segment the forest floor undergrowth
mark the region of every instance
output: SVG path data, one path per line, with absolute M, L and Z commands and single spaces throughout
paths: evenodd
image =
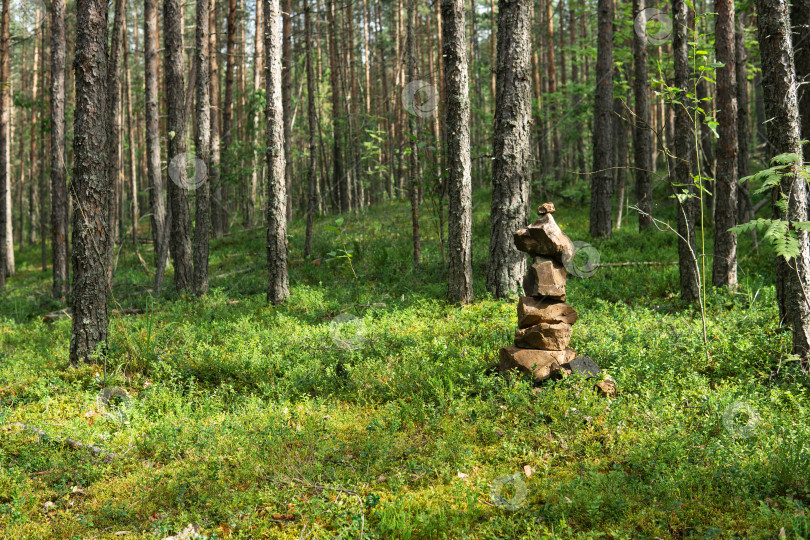
M 422 222 L 424 262 L 418 270 L 412 268 L 410 210 L 405 201 L 384 204 L 357 215 L 327 216 L 316 221 L 312 260 L 303 260 L 304 223 L 300 218 L 291 225 L 291 299 L 280 307 L 266 304 L 265 232 L 233 226 L 231 235 L 212 241 L 210 294 L 202 298 L 174 293 L 169 267 L 164 294 L 150 294 L 152 281 L 128 244 L 120 254 L 111 309 L 136 308 L 142 314 L 112 314 L 106 363 L 70 368 L 68 360 L 69 318 L 43 323 L 43 315 L 65 307 L 50 299 L 51 274 L 40 270 L 38 246 L 19 251 L 18 271 L 0 300 L 0 530 L 3 538 L 163 538 L 196 524 L 203 538 L 513 539 L 518 538 L 743 538 L 810 538 L 810 399 L 807 376 L 790 353 L 790 334 L 779 330 L 769 246 L 754 254 L 748 237 L 740 238 L 740 289 L 708 292 L 707 302 L 708 355 L 703 345 L 700 310 L 679 301 L 677 265 L 602 267 L 589 279 L 569 279 L 568 301 L 579 313 L 571 347 L 592 358 L 618 382 L 618 395 L 610 400 L 597 396 L 590 383 L 577 376 L 543 383 L 537 390 L 524 378 L 505 379 L 495 368 L 499 348 L 510 344 L 516 323 L 515 301 L 494 300 L 485 293 L 489 200 L 487 192 L 475 192 L 474 235 L 475 304 L 464 307 L 449 306 L 435 218 L 425 211 Z M 677 261 L 675 236 L 666 232 L 638 233 L 633 213 L 609 241 L 593 242 L 603 262 Z M 573 240 L 587 240 L 587 206 L 557 202 L 557 221 Z M 63 445 L 67 437 L 115 454 L 111 460 Z M 127 394 L 100 407 L 98 394 L 116 386 Z M 141 245 L 142 254 L 151 264 L 150 246 Z M 46 431 L 44 438 L 16 423 Z M 659 209 L 674 225 L 674 211 Z

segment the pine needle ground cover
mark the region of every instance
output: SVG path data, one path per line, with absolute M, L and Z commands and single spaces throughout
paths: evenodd
M 741 236 L 740 289 L 707 294 L 708 351 L 703 345 L 700 310 L 678 301 L 677 265 L 602 267 L 590 278 L 569 280 L 568 297 L 579 313 L 571 347 L 594 358 L 618 382 L 618 397 L 600 399 L 586 380 L 573 376 L 538 386 L 520 377 L 505 378 L 495 370 L 498 349 L 511 341 L 516 322 L 514 302 L 492 300 L 484 290 L 488 237 L 488 193 L 478 192 L 475 199 L 474 232 L 476 304 L 461 308 L 445 303 L 446 279 L 435 218 L 426 213 L 422 222 L 425 262 L 417 271 L 411 268 L 409 206 L 395 202 L 335 221 L 334 215 L 316 222 L 312 261 L 302 259 L 304 224 L 298 219 L 291 226 L 291 300 L 280 306 L 267 306 L 263 230 L 241 231 L 212 242 L 211 293 L 204 298 L 147 292 L 151 280 L 128 245 L 123 249 L 117 270 L 106 362 L 72 369 L 68 362 L 69 318 L 43 323 L 42 316 L 63 307 L 50 300 L 50 273 L 38 269 L 38 247 L 22 251 L 7 295 L 0 299 L 0 526 L 4 538 L 165 538 L 194 524 L 203 538 L 621 538 L 740 538 L 810 538 L 810 400 L 807 377 L 790 351 L 790 333 L 779 330 L 772 271 L 774 253 L 763 244 L 755 255 L 748 236 Z M 675 238 L 665 231 L 639 235 L 633 218 L 609 240 L 594 244 L 602 262 L 677 261 Z M 558 203 L 557 219 L 573 240 L 587 240 L 587 209 Z M 66 438 L 102 449 L 99 455 L 65 445 Z M 144 313 L 122 314 L 127 307 Z

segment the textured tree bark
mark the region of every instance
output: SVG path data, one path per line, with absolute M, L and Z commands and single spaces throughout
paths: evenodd
M 767 135 L 771 145 L 773 155 L 788 153 L 802 155 L 797 83 L 792 53 L 791 32 L 787 3 L 783 0 L 756 0 L 760 49 L 763 70 L 762 83 L 766 116 L 770 119 L 767 123 Z M 793 328 L 793 353 L 806 357 L 810 349 L 810 305 L 807 300 L 807 285 L 810 281 L 810 248 L 807 231 L 798 230 L 800 255 L 788 262 L 782 256 L 776 259 L 776 288 L 781 320 Z M 808 220 L 808 188 L 807 183 L 794 165 L 791 171 L 783 175 L 780 186 L 773 191 L 774 202 L 783 196 L 788 196 L 787 213 L 782 213 L 774 206 L 778 218 L 795 222 Z
M 292 119 L 293 115 L 292 108 L 292 56 L 291 47 L 292 35 L 291 12 L 291 0 L 284 0 L 283 12 L 282 49 L 282 97 L 284 105 L 284 129 L 285 171 L 287 198 L 287 219 L 289 223 L 293 218 L 292 190 L 293 172 L 292 141 Z M 258 42 L 263 40 L 257 40 L 257 56 L 258 54 Z
M 610 237 L 612 230 L 612 185 L 613 173 L 611 169 L 615 147 L 612 131 L 613 87 L 613 5 L 612 0 L 598 0 L 598 41 L 596 75 L 597 79 L 594 104 L 593 145 L 593 173 L 591 179 L 590 234 L 593 238 Z
M 409 180 L 412 226 L 413 258 L 413 266 L 419 266 L 421 259 L 421 235 L 419 221 L 419 190 L 420 186 L 418 148 L 418 133 L 416 116 L 412 111 L 409 115 L 410 144 L 409 167 L 408 174 Z M 407 77 L 409 83 L 416 81 L 416 39 L 415 30 L 416 0 L 408 0 L 406 34 Z
M 690 80 L 690 70 L 688 48 L 688 29 L 686 0 L 672 0 L 673 22 L 673 38 L 672 42 L 675 71 L 674 86 L 679 89 L 678 103 L 674 105 L 674 164 L 673 189 L 680 197 L 677 204 L 678 218 L 677 231 L 680 236 L 678 243 L 679 265 L 681 293 L 682 298 L 687 301 L 697 300 L 700 295 L 700 282 L 696 259 L 695 221 L 696 207 L 696 196 L 692 174 L 695 155 L 694 129 L 690 109 L 694 105 L 693 101 L 687 98 L 687 93 L 694 93 L 694 88 L 689 88 Z
M 529 189 L 531 176 L 531 75 L 530 52 L 531 2 L 527 0 L 499 0 L 498 9 L 499 14 L 497 48 L 498 52 L 493 149 L 493 188 L 490 217 L 491 221 L 490 241 L 487 276 L 487 289 L 497 298 L 506 298 L 519 290 L 526 267 L 525 256 L 514 247 L 512 236 L 516 230 L 525 226 L 528 218 Z
M 545 14 L 544 21 L 545 25 L 547 90 L 549 94 L 553 94 L 557 92 L 557 81 L 555 63 L 553 11 L 553 4 L 552 0 L 544 0 L 545 4 Z M 549 96 L 549 103 L 548 110 L 549 116 L 552 120 L 551 131 L 550 135 L 552 140 L 552 164 L 555 169 L 560 167 L 562 151 L 559 131 L 556 126 L 557 110 L 554 96 Z
M 276 305 L 289 297 L 288 259 L 287 246 L 286 193 L 283 107 L 290 105 L 283 103 L 281 86 L 282 70 L 282 42 L 280 29 L 281 17 L 279 0 L 264 0 L 265 24 L 266 83 L 267 155 L 267 251 L 269 276 L 267 294 L 267 300 Z
M 332 184 L 331 188 L 333 201 L 337 202 L 336 207 L 340 212 L 349 211 L 351 204 L 349 187 L 343 165 L 343 153 L 341 141 L 342 137 L 341 131 L 343 124 L 342 117 L 339 72 L 338 34 L 337 16 L 335 12 L 334 0 L 328 0 L 327 6 L 329 30 L 330 79 L 332 102 L 333 130 L 333 154 L 332 158 L 333 168 Z
M 614 112 L 613 121 L 614 139 L 616 143 L 616 162 L 615 179 L 617 206 L 616 229 L 620 229 L 623 215 L 623 210 L 626 188 L 626 172 L 628 164 L 628 143 L 627 126 L 628 120 L 626 116 L 625 106 L 620 98 L 616 97 L 614 100 Z
M 136 147 L 134 137 L 134 121 L 132 91 L 132 78 L 130 66 L 128 41 L 126 31 L 124 37 L 124 50 L 125 88 L 124 95 L 126 99 L 126 125 L 128 145 L 128 151 L 130 199 L 132 222 L 132 235 L 133 247 L 138 251 L 138 232 L 139 210 L 138 199 Z
M 108 224 L 110 237 L 107 247 L 107 265 L 108 279 L 112 284 L 113 274 L 113 260 L 115 244 L 118 236 L 119 224 L 118 200 L 117 196 L 120 188 L 121 162 L 119 138 L 121 133 L 120 99 L 121 95 L 121 69 L 123 54 L 123 46 L 125 27 L 124 20 L 126 0 L 115 0 L 114 17 L 111 42 L 109 52 L 107 78 L 107 97 L 108 101 L 106 122 L 107 128 L 107 152 L 108 176 L 112 185 L 109 195 L 109 203 Z
M 210 11 L 209 0 L 197 0 L 196 13 L 195 58 L 197 75 L 196 80 L 196 106 L 195 147 L 197 158 L 210 167 L 210 155 L 211 115 L 210 104 L 209 15 Z M 195 166 L 196 179 L 194 183 L 196 187 L 195 200 L 196 205 L 193 244 L 193 291 L 200 296 L 208 291 L 209 232 L 210 226 L 210 186 L 207 175 L 203 178 Z
M 308 186 L 304 258 L 308 257 L 311 252 L 311 244 L 314 215 L 317 204 L 316 152 L 316 140 L 318 127 L 316 118 L 315 99 L 317 84 L 314 75 L 312 48 L 311 8 L 309 3 L 305 3 L 304 9 L 305 15 L 305 45 L 307 80 L 307 106 L 309 133 L 308 142 L 308 161 L 307 182 Z
M 220 112 L 220 84 L 218 55 L 219 53 L 217 31 L 217 2 L 212 0 L 209 12 L 209 55 L 210 95 L 211 111 L 210 115 L 211 127 L 211 163 L 209 168 L 210 188 L 212 194 L 211 208 L 212 233 L 214 238 L 223 237 L 227 214 L 225 210 L 221 182 L 221 153 Z
M 738 175 L 740 179 L 750 176 L 750 167 L 749 162 L 750 158 L 749 147 L 751 134 L 750 129 L 749 94 L 749 87 L 746 64 L 748 59 L 745 43 L 744 24 L 741 16 L 737 18 L 737 29 L 735 35 L 737 91 L 738 107 L 737 127 L 738 133 Z M 750 190 L 750 179 L 740 183 L 738 187 L 738 222 L 746 223 L 755 217 Z M 758 254 L 758 246 L 757 233 L 754 228 L 750 233 L 754 249 Z
M 53 293 L 54 298 L 64 301 L 67 295 L 68 279 L 67 250 L 68 218 L 65 147 L 65 86 L 66 52 L 65 23 L 65 0 L 53 0 L 51 11 L 51 127 L 50 133 L 51 141 L 51 206 Z
M 38 171 L 40 163 L 36 156 L 37 147 L 36 142 L 37 131 L 35 127 L 38 123 L 39 111 L 39 69 L 40 53 L 39 44 L 34 33 L 33 37 L 33 61 L 30 68 L 31 76 L 29 83 L 31 106 L 29 110 L 29 140 L 30 148 L 28 153 L 29 159 L 30 180 L 28 184 L 28 213 L 30 226 L 29 231 L 29 245 L 37 244 L 38 238 L 39 219 L 38 212 Z M 35 9 L 35 28 L 41 26 L 42 22 L 40 9 Z M 27 66 L 23 65 L 23 75 Z M 21 141 L 20 148 L 24 146 Z M 21 160 L 21 168 L 23 163 Z
M 172 218 L 170 222 L 171 235 L 169 244 L 174 268 L 174 282 L 176 290 L 181 291 L 189 288 L 192 284 L 193 275 L 190 230 L 191 230 L 187 174 L 185 101 L 183 19 L 180 0 L 164 0 L 164 28 L 165 70 L 167 97 L 168 160 L 170 164 L 169 171 L 171 180 L 167 185 L 168 196 Z
M 227 30 L 226 41 L 225 86 L 222 119 L 222 149 L 226 171 L 235 164 L 235 157 L 232 152 L 232 144 L 234 137 L 234 101 L 235 63 L 237 58 L 236 43 L 237 17 L 238 19 L 237 0 L 228 0 Z M 220 179 L 218 212 L 220 212 L 220 224 L 223 234 L 227 234 L 229 229 L 229 221 L 228 210 L 231 206 L 230 196 L 230 186 Z
M 369 12 L 367 4 L 367 0 L 363 0 L 362 5 L 363 27 L 363 54 L 364 60 L 365 82 L 366 91 L 365 92 L 365 107 L 366 115 L 371 116 L 371 87 L 370 69 L 371 63 L 369 41 L 369 32 L 368 28 L 369 24 Z
M 10 61 L 10 22 L 9 5 L 11 0 L 3 0 L 2 11 L 0 15 L 0 81 L 2 85 L 0 89 L 0 253 L 4 267 L 4 273 L 1 284 L 5 285 L 5 276 L 12 276 L 15 270 L 13 245 L 11 166 L 11 153 L 10 146 L 11 140 Z
M 463 0 L 442 0 L 442 6 L 444 74 L 446 101 L 446 165 L 449 193 L 448 243 L 449 263 L 449 278 L 448 297 L 452 302 L 469 303 L 474 300 L 472 265 L 472 195 L 469 126 L 470 116 L 469 80 L 465 41 L 465 22 Z
M 748 58 L 745 46 L 744 26 L 741 16 L 737 20 L 737 28 L 735 34 L 735 45 L 737 93 L 738 109 L 737 123 L 738 147 L 738 174 L 741 179 L 750 175 L 749 159 L 750 125 L 748 79 L 746 64 Z M 745 185 L 741 185 L 740 203 L 744 203 L 743 193 L 748 193 L 747 181 Z M 740 216 L 745 216 L 741 211 Z
M 260 112 L 257 108 L 251 115 L 250 124 L 253 147 L 251 167 L 251 177 L 248 196 L 246 222 L 249 227 L 255 222 L 255 209 L 258 193 L 259 179 L 263 169 L 263 161 L 258 148 L 261 140 L 260 119 Z M 263 62 L 263 42 L 261 38 L 263 31 L 263 0 L 258 0 L 256 4 L 255 21 L 255 36 L 253 60 L 253 93 L 261 91 L 262 86 Z M 283 65 L 282 77 L 283 77 L 282 89 L 285 99 L 289 99 L 288 57 L 289 51 L 287 37 L 289 33 L 289 0 L 285 0 L 283 12 L 283 23 L 284 33 L 283 42 L 285 54 L 282 59 Z M 287 131 L 289 122 L 287 108 L 285 108 L 285 155 L 288 159 L 287 168 L 291 174 L 291 166 L 289 152 L 289 135 Z M 291 208 L 288 203 L 288 222 L 290 218 Z M 287 179 L 288 191 L 290 187 L 290 180 L 289 175 Z
M 9 63 L 9 48 L 10 44 L 9 33 L 9 26 L 10 22 L 9 9 L 10 0 L 3 0 L 0 12 L 0 195 L 3 199 L 0 203 L 0 290 L 4 290 L 6 285 L 6 252 L 4 248 L 6 244 L 7 222 L 11 220 L 11 214 L 5 203 L 5 195 L 10 189 L 10 134 Z
M 108 88 L 106 82 L 108 75 L 108 56 L 107 45 L 108 17 L 106 0 L 78 0 L 76 16 L 77 27 L 76 48 L 74 61 L 76 102 L 74 125 L 74 165 L 72 181 L 74 199 L 72 264 L 73 268 L 72 311 L 73 315 L 69 358 L 73 365 L 96 360 L 97 347 L 106 345 L 108 330 L 107 302 L 109 291 L 108 273 L 108 245 L 112 240 L 109 225 L 109 208 L 112 185 L 108 163 Z
M 653 225 L 652 217 L 653 213 L 652 202 L 652 175 L 654 168 L 652 152 L 653 142 L 652 122 L 649 99 L 650 93 L 650 86 L 647 65 L 647 37 L 645 32 L 634 31 L 633 35 L 634 57 L 634 88 L 635 110 L 634 133 L 633 141 L 634 151 L 636 206 L 643 212 L 639 213 L 639 232 L 650 229 Z M 645 0 L 633 0 L 633 13 L 634 21 L 638 17 L 646 18 L 643 13 L 645 9 Z
M 38 151 L 39 193 L 38 223 L 39 227 L 41 271 L 46 272 L 48 262 L 46 241 L 47 233 L 47 213 L 49 200 L 48 179 L 46 168 L 49 142 L 46 136 L 46 123 L 44 119 L 50 117 L 44 94 L 49 83 L 48 76 L 48 70 L 50 50 L 48 46 L 49 37 L 48 26 L 44 23 L 48 20 L 46 15 L 42 20 L 41 43 L 42 52 L 39 69 L 42 75 L 41 117 L 39 123 L 39 138 L 40 142 Z
M 810 0 L 791 0 L 791 22 L 794 34 L 794 50 L 796 75 L 800 85 L 798 91 L 801 128 L 802 139 L 810 139 L 810 90 L 808 86 L 810 82 Z
M 161 167 L 160 130 L 158 86 L 158 23 L 157 0 L 144 0 L 144 64 L 145 98 L 146 152 L 147 171 L 149 191 L 149 202 L 151 209 L 151 228 L 156 267 L 162 264 L 162 254 L 167 253 L 167 249 L 164 245 L 166 236 L 164 229 L 167 225 L 166 207 L 163 196 L 164 185 Z
M 714 224 L 715 228 L 713 270 L 713 285 L 717 287 L 726 286 L 732 288 L 737 286 L 737 234 L 728 230 L 737 225 L 738 142 L 737 137 L 738 104 L 737 99 L 736 56 L 734 36 L 735 28 L 735 15 L 734 0 L 717 0 L 715 5 L 717 9 L 715 38 L 717 61 L 724 64 L 716 70 L 718 112 L 717 110 L 719 143 L 717 175 L 715 185 L 715 202 Z

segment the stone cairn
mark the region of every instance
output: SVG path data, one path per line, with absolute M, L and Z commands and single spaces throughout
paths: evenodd
M 523 280 L 524 296 L 520 297 L 517 308 L 518 328 L 515 333 L 514 345 L 502 348 L 499 355 L 501 372 L 517 369 L 539 381 L 574 371 L 583 372 L 586 376 L 598 378 L 601 371 L 594 361 L 586 356 L 578 356 L 574 350 L 568 347 L 572 336 L 572 326 L 577 320 L 578 314 L 566 301 L 566 284 L 568 272 L 573 266 L 576 249 L 570 238 L 562 232 L 553 217 L 555 210 L 553 203 L 545 203 L 538 208 L 539 219 L 527 227 L 514 233 L 514 242 L 517 249 L 530 255 L 533 259 Z M 615 394 L 615 382 L 607 377 L 596 384 L 597 389 L 607 395 Z

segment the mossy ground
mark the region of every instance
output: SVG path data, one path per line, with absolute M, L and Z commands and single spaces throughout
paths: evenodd
M 147 291 L 152 282 L 127 245 L 121 253 L 112 308 L 143 308 L 144 315 L 113 315 L 106 365 L 68 366 L 69 319 L 43 324 L 42 315 L 62 306 L 50 299 L 50 274 L 38 269 L 38 248 L 23 249 L 18 256 L 18 272 L 0 300 L 0 527 L 6 538 L 163 538 L 194 522 L 208 538 L 538 538 L 775 538 L 783 528 L 788 538 L 810 538 L 810 448 L 810 400 L 807 376 L 789 352 L 790 333 L 779 331 L 772 276 L 773 253 L 765 246 L 754 255 L 749 238 L 741 238 L 740 289 L 708 293 L 708 356 L 703 345 L 700 311 L 678 300 L 677 265 L 601 268 L 592 278 L 569 281 L 568 300 L 579 312 L 572 347 L 593 358 L 617 380 L 620 394 L 612 400 L 597 397 L 588 382 L 576 377 L 544 383 L 535 393 L 527 379 L 507 380 L 493 370 L 499 348 L 510 343 L 516 322 L 515 303 L 488 298 L 484 288 L 488 240 L 488 193 L 476 192 L 474 222 L 475 304 L 461 308 L 445 303 L 446 279 L 433 216 L 426 212 L 422 221 L 425 261 L 417 271 L 411 268 L 409 208 L 404 201 L 375 207 L 331 230 L 335 216 L 317 220 L 313 262 L 302 259 L 303 222 L 291 225 L 291 299 L 282 306 L 266 305 L 264 231 L 238 231 L 212 243 L 211 294 L 201 299 L 172 292 L 170 270 L 167 291 L 156 298 Z M 604 262 L 677 260 L 675 238 L 668 232 L 637 233 L 633 216 L 608 242 L 594 242 Z M 110 464 L 9 426 L 16 421 L 102 447 L 118 456 Z M 573 240 L 587 240 L 587 208 L 558 202 L 558 221 Z M 122 418 L 98 413 L 96 397 L 104 386 L 121 386 L 133 397 Z M 490 492 L 495 478 L 524 471 L 526 464 L 535 471 L 525 483 L 525 501 L 510 485 L 502 497 L 521 504 L 508 510 Z M 360 318 L 349 348 L 339 348 L 333 319 L 342 312 Z M 751 416 L 726 414 L 740 401 Z M 352 268 L 337 254 L 344 248 L 352 252 Z

